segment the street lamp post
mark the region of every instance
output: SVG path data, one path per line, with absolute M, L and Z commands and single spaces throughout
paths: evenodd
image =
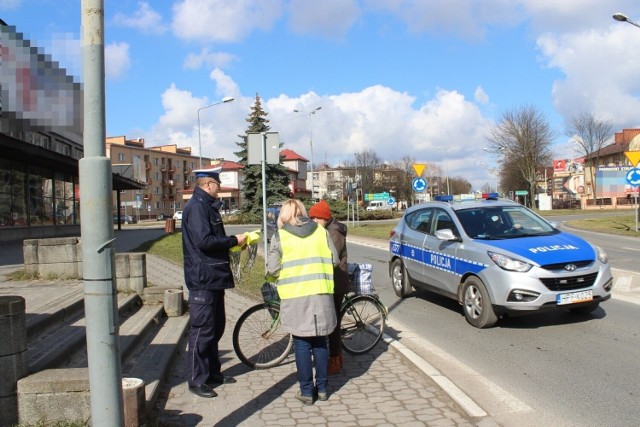
M 306 113 L 309 119 L 310 139 L 309 146 L 310 144 L 310 175 L 311 197 L 313 201 L 315 201 L 314 194 L 314 188 L 313 165 L 313 155 L 312 132 L 312 126 L 311 117 L 318 111 L 323 108 L 320 106 L 307 113 L 303 110 L 296 109 L 292 110 L 296 113 Z
M 234 97 L 226 97 L 221 100 L 221 101 L 202 107 L 197 110 L 198 124 L 198 130 L 199 152 L 199 168 L 202 168 L 202 149 L 201 138 L 200 115 L 200 111 L 214 106 L 217 105 L 234 101 Z
M 611 17 L 616 20 L 620 22 L 626 22 L 636 27 L 640 28 L 640 25 L 635 22 L 630 20 L 627 16 L 621 13 L 616 13 Z

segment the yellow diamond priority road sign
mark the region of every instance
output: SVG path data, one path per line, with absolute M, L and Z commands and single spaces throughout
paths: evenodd
M 426 164 L 418 163 L 414 163 L 413 166 L 415 172 L 417 176 L 417 177 L 421 177 L 424 170 L 426 166 Z
M 640 162 L 640 151 L 627 151 L 623 153 L 625 154 L 625 155 L 634 167 L 637 167 Z M 415 169 L 415 164 L 414 167 Z

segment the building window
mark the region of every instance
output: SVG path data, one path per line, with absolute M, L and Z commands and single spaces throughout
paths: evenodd
M 123 153 L 118 153 L 118 161 L 121 162 L 125 161 L 125 154 Z
M 153 160 L 153 164 L 157 166 L 158 164 L 159 166 L 159 158 L 154 158 Z

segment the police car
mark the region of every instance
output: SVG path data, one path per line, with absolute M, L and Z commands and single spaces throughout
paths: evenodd
M 494 327 L 500 315 L 507 313 L 527 313 L 545 310 L 567 309 L 573 313 L 586 314 L 596 309 L 602 301 L 609 299 L 613 281 L 606 254 L 603 250 L 574 235 L 563 232 L 524 206 L 509 200 L 497 199 L 497 195 L 491 194 L 484 199 L 465 201 L 453 201 L 451 195 L 442 200 L 415 205 L 407 210 L 391 234 L 389 272 L 396 296 L 405 297 L 415 288 L 431 290 L 457 300 L 463 307 L 466 320 L 477 328 Z

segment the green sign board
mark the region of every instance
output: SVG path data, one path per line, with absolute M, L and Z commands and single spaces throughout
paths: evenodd
M 373 193 L 365 194 L 364 196 L 364 200 L 367 201 L 382 200 L 386 201 L 389 197 L 389 193 L 388 192 L 384 192 L 382 193 Z
M 527 195 L 528 193 L 528 191 L 526 190 L 516 190 L 515 193 L 515 195 L 520 196 Z

